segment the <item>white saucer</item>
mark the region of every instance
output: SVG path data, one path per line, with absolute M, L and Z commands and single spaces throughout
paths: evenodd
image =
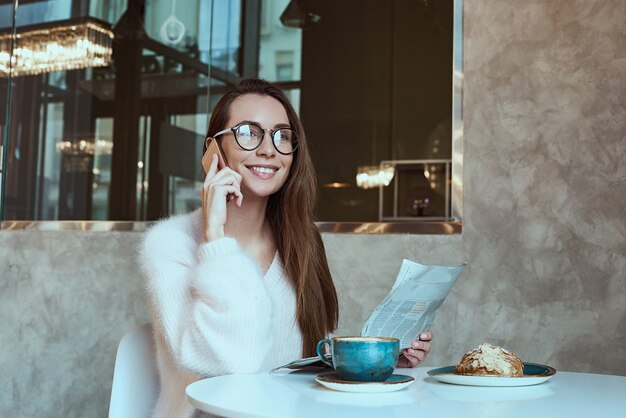
M 450 366 L 429 370 L 428 375 L 441 382 L 459 385 L 474 386 L 508 387 L 519 386 L 528 386 L 542 383 L 550 379 L 556 374 L 556 370 L 549 366 L 532 363 L 524 363 L 524 375 L 516 377 L 493 376 L 487 375 L 474 376 L 470 375 L 460 375 L 455 373 L 455 366 Z
M 381 382 L 365 382 L 349 381 L 341 379 L 337 373 L 326 373 L 316 376 L 316 381 L 327 388 L 339 391 L 357 393 L 380 393 L 391 392 L 403 389 L 413 383 L 415 379 L 411 376 L 394 374 L 385 381 Z

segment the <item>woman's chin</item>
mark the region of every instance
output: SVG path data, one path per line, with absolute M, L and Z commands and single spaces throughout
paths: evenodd
M 277 179 L 273 179 L 274 181 L 267 181 L 256 179 L 252 179 L 248 181 L 244 180 L 244 182 L 242 185 L 242 192 L 244 195 L 244 197 L 248 195 L 254 196 L 260 198 L 267 198 L 273 194 L 280 190 L 284 182 L 276 181 Z
M 244 196 L 244 200 L 250 197 L 260 199 L 265 199 L 269 198 L 273 194 L 275 193 L 281 188 L 277 187 L 273 187 L 268 185 L 268 186 L 245 187 L 242 192 Z

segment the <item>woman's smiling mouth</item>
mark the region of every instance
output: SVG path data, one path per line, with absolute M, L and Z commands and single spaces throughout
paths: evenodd
M 278 170 L 278 168 L 274 166 L 269 166 L 256 165 L 252 166 L 247 166 L 247 168 L 251 171 L 257 176 L 263 178 L 269 178 L 273 176 Z

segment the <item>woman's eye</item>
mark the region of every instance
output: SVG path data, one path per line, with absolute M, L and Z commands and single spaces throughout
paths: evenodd
M 246 132 L 247 136 L 251 138 L 258 138 L 262 136 L 263 134 L 263 132 L 258 130 L 259 129 L 253 128 L 252 127 L 246 130 Z
M 291 140 L 291 132 L 287 131 L 279 131 L 275 133 L 274 137 L 276 141 L 285 142 L 290 142 Z

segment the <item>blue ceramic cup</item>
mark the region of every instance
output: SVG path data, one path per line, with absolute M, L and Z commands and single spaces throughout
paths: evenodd
M 316 350 L 319 357 L 323 362 L 334 368 L 338 375 L 345 380 L 365 382 L 379 382 L 384 381 L 393 374 L 399 355 L 399 340 L 394 338 L 374 337 L 335 337 L 330 339 L 325 339 L 318 342 Z M 324 357 L 324 345 L 328 345 L 332 363 Z

